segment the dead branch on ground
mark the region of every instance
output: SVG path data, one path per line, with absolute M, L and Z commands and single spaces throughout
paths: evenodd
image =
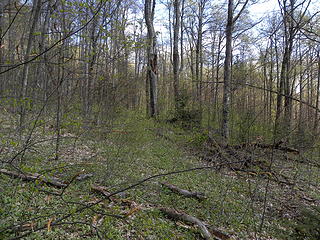
M 194 217 L 183 212 L 179 212 L 173 209 L 165 208 L 160 208 L 161 213 L 162 212 L 169 217 L 175 220 L 180 220 L 185 222 L 194 224 L 198 226 L 202 234 L 205 239 L 214 240 L 212 239 L 216 238 L 220 240 L 226 240 L 231 238 L 227 235 L 215 229 L 211 226 L 195 217 Z
M 24 181 L 39 181 L 48 185 L 59 188 L 64 188 L 68 186 L 68 185 L 59 179 L 55 177 L 46 177 L 43 175 L 36 173 L 33 174 L 29 173 L 19 173 L 7 170 L 8 169 L 0 169 L 0 173 L 4 174 L 13 178 L 18 178 Z
M 195 198 L 199 200 L 204 200 L 205 198 L 205 197 L 204 193 L 200 192 L 191 192 L 187 190 L 183 189 L 180 188 L 174 185 L 170 184 L 166 182 L 161 182 L 162 185 L 168 188 L 172 191 L 176 193 L 180 194 L 186 197 L 190 197 Z

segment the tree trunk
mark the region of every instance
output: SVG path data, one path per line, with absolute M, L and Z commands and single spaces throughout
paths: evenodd
M 1 1 L 0 4 L 0 66 L 3 66 L 4 60 L 3 40 L 4 20 L 3 22 L 4 11 L 4 8 L 7 3 L 6 1 Z M 4 87 L 5 82 L 2 75 L 0 75 L 0 95 L 5 89 L 5 85 Z
M 41 86 L 43 93 L 42 92 L 43 102 L 47 102 L 47 91 L 48 81 L 49 75 L 47 70 L 48 64 L 48 56 L 49 55 L 45 54 L 39 58 L 41 62 L 38 66 L 37 71 L 37 81 L 40 81 L 39 84 Z M 48 46 L 48 41 L 46 38 L 46 36 L 49 31 L 49 22 L 51 14 L 51 8 L 52 0 L 50 0 L 45 4 L 47 4 L 45 16 L 41 28 L 41 36 L 39 44 L 39 51 L 40 53 L 46 50 Z M 45 106 L 44 109 L 44 113 L 48 112 L 47 111 L 47 106 Z
M 157 117 L 158 113 L 157 89 L 158 74 L 157 69 L 157 55 L 156 38 L 156 34 L 154 28 L 153 22 L 154 18 L 154 12 L 156 0 L 145 0 L 145 21 L 147 26 L 148 34 L 148 38 L 147 57 L 148 61 L 147 66 L 147 81 L 149 85 L 149 93 L 147 93 L 149 96 L 149 110 L 150 108 L 149 117 Z
M 314 125 L 313 129 L 314 131 L 314 135 L 317 136 L 319 121 L 318 117 L 319 115 L 319 110 L 318 112 L 319 107 L 320 95 L 320 50 L 318 50 L 317 53 L 317 79 L 316 96 L 316 109 L 314 121 Z
M 21 132 L 24 128 L 25 123 L 26 107 L 27 105 L 25 101 L 26 101 L 27 94 L 28 80 L 29 65 L 27 62 L 25 65 L 24 63 L 21 79 L 22 86 L 20 96 L 20 102 L 21 106 L 20 111 L 20 119 L 19 123 Z M 27 46 L 24 57 L 24 62 L 26 62 L 30 59 L 30 55 L 33 43 L 34 38 L 34 34 L 38 21 L 40 13 L 42 0 L 34 0 L 33 13 L 33 17 L 32 21 L 31 26 L 28 37 Z
M 223 98 L 222 122 L 222 135 L 226 141 L 229 141 L 230 129 L 229 123 L 230 119 L 231 97 L 231 91 L 232 71 L 231 66 L 232 68 L 232 37 L 234 25 L 248 4 L 249 0 L 243 2 L 242 6 L 238 13 L 234 17 L 234 0 L 228 0 L 228 12 L 226 30 L 226 47 L 224 67 L 224 75 Z
M 180 7 L 181 3 L 180 0 L 174 0 L 174 14 L 173 27 L 174 31 L 173 42 L 173 75 L 174 79 L 173 81 L 174 93 L 175 107 L 176 111 L 179 111 L 179 72 L 180 74 L 179 67 L 179 34 L 180 26 L 181 14 Z
M 226 29 L 226 47 L 224 67 L 224 76 L 223 97 L 223 101 L 222 124 L 222 135 L 228 142 L 230 131 L 229 126 L 230 110 L 231 88 L 231 74 L 232 52 L 232 34 L 234 25 L 233 16 L 234 3 L 233 0 L 229 0 L 228 5 L 228 15 Z

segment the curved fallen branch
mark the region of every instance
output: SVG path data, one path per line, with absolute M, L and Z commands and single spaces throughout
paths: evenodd
M 179 212 L 173 209 L 165 208 L 160 208 L 161 213 L 162 212 L 169 217 L 175 220 L 180 220 L 185 222 L 194 224 L 198 226 L 202 234 L 205 239 L 212 240 L 216 238 L 220 240 L 226 240 L 231 238 L 227 235 L 215 229 L 204 222 L 195 217 L 182 212 Z
M 179 212 L 173 209 L 164 208 L 160 208 L 161 213 L 162 212 L 169 217 L 174 219 L 177 220 L 181 220 L 189 223 L 196 224 L 199 228 L 204 238 L 212 240 L 213 238 L 212 234 L 210 232 L 202 221 L 197 218 L 186 214 L 182 212 Z

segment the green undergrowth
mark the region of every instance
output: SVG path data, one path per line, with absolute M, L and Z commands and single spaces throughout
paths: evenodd
M 262 178 L 253 178 L 243 175 L 238 175 L 225 168 L 194 171 L 151 179 L 127 191 L 117 198 L 129 200 L 132 204 L 128 206 L 122 203 L 116 203 L 106 199 L 92 207 L 79 211 L 85 204 L 90 204 L 104 197 L 91 191 L 92 183 L 107 187 L 109 192 L 118 191 L 150 176 L 191 168 L 205 166 L 209 164 L 195 156 L 189 147 L 200 147 L 206 140 L 201 132 L 187 131 L 173 125 L 148 119 L 141 114 L 130 112 L 122 112 L 116 120 L 103 126 L 87 128 L 81 131 L 77 128 L 77 134 L 66 127 L 60 144 L 59 159 L 53 159 L 55 147 L 53 140 L 34 145 L 16 165 L 25 172 L 40 173 L 46 176 L 54 176 L 71 183 L 61 197 L 49 193 L 62 191 L 36 182 L 23 182 L 0 174 L 0 239 L 10 239 L 27 232 L 20 229 L 12 232 L 12 226 L 22 223 L 27 230 L 43 227 L 41 231 L 35 231 L 22 239 L 100 239 L 129 239 L 201 239 L 201 235 L 196 227 L 169 219 L 158 210 L 159 207 L 174 208 L 196 217 L 237 239 L 272 239 L 277 239 L 281 234 L 283 220 L 272 211 L 276 209 L 274 199 L 281 195 L 283 190 Z M 204 201 L 183 197 L 171 192 L 160 184 L 164 180 L 181 188 L 205 193 L 207 197 Z M 92 173 L 93 177 L 80 182 L 74 180 L 79 173 Z M 71 215 L 52 228 L 50 223 L 67 216 Z M 44 133 L 43 138 L 53 137 L 49 131 Z M 319 197 L 317 189 L 313 189 L 313 198 Z M 128 217 L 121 219 L 109 215 L 124 216 L 129 213 Z M 13 169 L 8 165 L 4 165 L 0 168 Z M 269 192 L 266 198 L 264 194 L 267 187 Z M 267 211 L 263 217 L 263 205 Z M 260 230 L 262 218 L 264 227 Z M 314 178 L 319 176 L 314 172 Z M 97 225 L 97 230 L 91 225 Z

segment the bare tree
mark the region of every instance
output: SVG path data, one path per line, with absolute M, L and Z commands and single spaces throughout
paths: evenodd
M 292 75 L 291 71 L 292 69 L 291 58 L 293 51 L 294 45 L 294 41 L 297 34 L 301 29 L 307 22 L 304 18 L 311 2 L 311 0 L 304 0 L 300 2 L 293 0 L 278 0 L 279 5 L 281 9 L 284 39 L 283 53 L 279 83 L 277 99 L 276 120 L 277 125 L 279 130 L 283 128 L 287 134 L 290 131 L 292 118 L 292 99 L 291 97 L 293 93 L 292 88 L 293 84 L 291 76 Z M 282 113 L 283 117 L 281 118 Z

